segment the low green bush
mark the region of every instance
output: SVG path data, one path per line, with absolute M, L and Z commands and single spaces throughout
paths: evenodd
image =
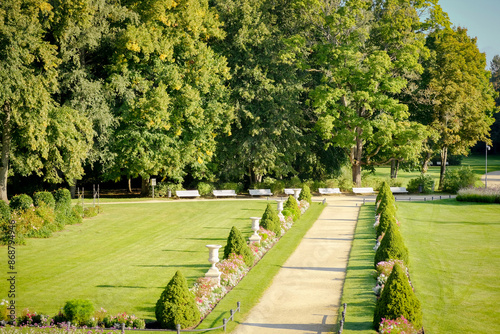
M 102 212 L 103 211 L 101 206 L 88 206 L 90 207 L 85 207 L 83 212 L 85 217 L 88 218 L 94 217 L 98 215 L 98 213 Z
M 213 185 L 210 183 L 203 182 L 199 182 L 197 186 L 197 189 L 201 196 L 203 196 L 212 195 L 212 191 L 215 189 Z
M 228 236 L 226 245 L 224 249 L 224 259 L 228 259 L 231 253 L 238 255 L 242 255 L 245 263 L 249 267 L 253 265 L 254 261 L 254 257 L 251 250 L 248 245 L 246 241 L 240 231 L 234 226 L 233 226 Z
M 409 260 L 409 255 L 408 250 L 404 243 L 397 224 L 393 222 L 389 222 L 389 224 L 378 248 L 375 254 L 375 259 L 374 266 L 376 267 L 377 264 L 382 261 L 394 260 L 398 259 L 403 261 L 407 267 L 408 266 Z
M 233 190 L 237 193 L 235 194 L 239 194 L 243 193 L 244 189 L 244 187 L 242 183 L 241 182 L 237 183 L 232 183 L 228 182 L 230 183 L 224 183 L 220 184 L 219 189 L 222 190 Z
M 43 192 L 38 192 L 34 194 L 33 198 L 33 202 L 36 208 L 44 204 L 53 209 L 55 208 L 55 201 L 54 197 L 51 192 L 45 191 L 41 191 Z
M 308 202 L 310 205 L 312 202 L 312 197 L 310 189 L 308 185 L 307 184 L 303 184 L 302 186 L 302 190 L 299 196 L 299 200 L 301 201 L 304 200 Z
M 380 213 L 379 221 L 379 225 L 377 226 L 376 233 L 377 238 L 383 233 L 385 233 L 389 225 L 392 223 L 396 224 L 396 219 L 393 212 L 389 210 L 384 210 L 384 211 Z
M 443 191 L 451 193 L 457 193 L 460 189 L 474 186 L 479 177 L 474 173 L 470 167 L 459 167 L 461 168 L 448 169 L 445 174 L 442 187 Z
M 302 182 L 299 177 L 295 176 L 290 179 L 285 181 L 285 184 L 287 188 L 299 188 L 302 186 Z
M 282 235 L 281 234 L 281 223 L 280 223 L 277 211 L 274 207 L 274 206 L 269 203 L 267 206 L 265 211 L 260 222 L 260 226 L 267 230 L 274 232 L 278 236 Z
M 83 221 L 83 207 L 79 205 L 76 205 L 71 208 L 71 212 L 69 216 L 68 217 L 68 221 L 67 219 L 68 224 L 72 225 L 77 224 L 81 224 Z
M 255 184 L 254 187 L 257 189 L 270 189 L 273 194 L 283 194 L 284 192 L 285 186 L 285 182 L 281 180 L 277 180 L 273 178 L 269 177 L 265 177 L 262 183 Z
M 407 189 L 409 192 L 413 193 L 417 193 L 421 191 L 421 192 L 426 194 L 431 193 L 434 191 L 434 187 L 435 183 L 431 176 L 427 174 L 421 174 L 419 177 L 412 179 L 408 182 Z
M 176 189 L 177 190 L 185 190 L 182 184 L 182 183 L 161 182 L 159 182 L 155 187 L 155 196 L 162 197 L 168 197 L 168 191 L 170 188 L 171 192 L 171 195 L 175 194 Z
M 9 205 L 4 201 L 1 201 L 0 199 L 0 222 L 9 222 L 11 218 L 11 213 Z
M 383 198 L 388 197 L 388 199 L 394 199 L 394 197 L 390 189 L 390 186 L 388 182 L 384 181 L 381 186 L 377 195 L 376 199 L 376 203 L 377 203 L 383 199 Z
M 64 188 L 60 188 L 54 192 L 53 196 L 55 200 L 55 209 L 56 211 L 60 211 L 64 214 L 68 216 L 71 214 L 71 194 L 69 190 Z
M 422 328 L 423 323 L 421 306 L 419 301 L 409 283 L 408 278 L 402 267 L 398 264 L 395 264 L 393 270 L 389 276 L 381 295 L 376 304 L 373 325 L 378 331 L 382 319 L 391 319 L 393 320 L 403 316 L 409 321 L 418 329 Z
M 20 194 L 22 195 L 17 195 L 12 197 L 9 203 L 11 210 L 20 211 L 25 211 L 29 209 L 33 205 L 33 201 L 31 197 L 25 194 Z
M 199 323 L 200 319 L 200 313 L 195 303 L 194 296 L 189 290 L 186 280 L 180 271 L 177 271 L 165 288 L 156 304 L 155 311 L 156 318 L 161 328 L 168 329 L 175 329 L 177 324 L 181 324 L 181 328 L 185 328 L 193 326 Z
M 79 326 L 83 326 L 87 325 L 92 322 L 92 318 L 94 313 L 94 307 L 91 301 L 87 300 L 77 299 L 66 302 L 63 308 L 63 313 L 66 320 L 67 321 L 71 322 L 72 325 Z

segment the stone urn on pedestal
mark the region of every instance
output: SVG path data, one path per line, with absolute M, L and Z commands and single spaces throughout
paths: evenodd
M 252 231 L 254 232 L 252 236 L 250 236 L 249 240 L 251 243 L 256 242 L 260 242 L 261 238 L 257 233 L 259 229 L 259 224 L 261 217 L 250 217 L 250 218 L 252 221 Z
M 221 274 L 219 270 L 216 266 L 216 262 L 217 264 L 219 262 L 218 251 L 222 246 L 220 245 L 206 245 L 206 246 L 209 250 L 209 256 L 208 260 L 212 265 L 205 275 L 205 277 L 209 277 L 211 278 L 213 283 L 220 285 L 220 278 Z
M 299 201 L 299 197 L 301 190 L 300 188 L 295 188 L 293 189 L 294 193 L 294 198 L 295 198 L 298 203 Z
M 281 215 L 282 210 L 283 211 L 284 206 L 283 202 L 284 204 L 284 200 L 277 200 L 277 207 L 278 215 Z

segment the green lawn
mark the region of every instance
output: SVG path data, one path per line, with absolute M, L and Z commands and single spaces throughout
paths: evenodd
M 422 303 L 424 318 L 424 326 L 427 333 L 500 333 L 500 309 L 498 305 L 500 298 L 500 225 L 500 205 L 493 205 L 462 203 L 451 200 L 421 203 L 400 203 L 398 212 L 401 222 L 403 236 L 410 253 L 410 270 L 417 295 Z
M 128 312 L 147 319 L 154 319 L 154 306 L 163 289 L 176 271 L 181 270 L 191 284 L 209 269 L 207 244 L 215 243 L 224 245 L 232 225 L 236 225 L 247 237 L 251 234 L 249 217 L 263 214 L 267 202 L 263 200 L 253 201 L 206 201 L 128 204 L 109 204 L 104 206 L 104 213 L 90 219 L 85 219 L 82 225 L 67 226 L 65 230 L 48 239 L 29 239 L 26 246 L 17 246 L 17 291 L 16 304 L 19 311 L 28 306 L 40 313 L 54 315 L 69 299 L 82 298 L 92 300 L 97 308 L 103 307 L 110 313 Z M 3 278 L 7 275 L 7 249 L 2 246 L 1 258 Z M 0 296 L 6 296 L 7 284 L 1 284 Z
M 108 204 L 103 206 L 105 212 L 93 219 L 86 219 L 82 225 L 69 226 L 49 239 L 28 239 L 27 246 L 17 246 L 17 292 L 16 301 L 18 312 L 29 306 L 31 310 L 54 316 L 67 300 L 78 298 L 91 299 L 97 308 L 102 307 L 112 314 L 125 311 L 149 320 L 154 320 L 154 306 L 164 287 L 178 269 L 187 277 L 189 286 L 209 268 L 207 244 L 214 243 L 224 245 L 231 226 L 236 225 L 246 237 L 251 234 L 249 217 L 262 215 L 268 202 L 264 200 L 231 200 L 227 201 L 198 201 L 188 202 Z M 200 327 L 206 328 L 222 324 L 222 317 L 228 317 L 230 308 L 236 308 L 236 301 L 242 301 L 242 311 L 237 317 L 240 321 L 257 301 L 281 266 L 295 248 L 322 211 L 323 205 L 315 202 L 308 211 L 280 241 L 242 281 L 239 285 L 228 294 Z M 7 250 L 4 246 L 1 258 L 2 263 L 7 263 L 6 255 Z M 2 285 L 2 295 L 6 295 L 6 286 Z M 3 272 L 8 272 L 5 265 Z
M 354 333 L 372 334 L 377 332 L 372 327 L 375 304 L 376 298 L 372 290 L 375 284 L 375 280 L 371 274 L 374 270 L 373 263 L 375 252 L 373 248 L 375 244 L 375 236 L 373 227 L 375 210 L 374 204 L 362 205 L 359 215 L 354 238 L 349 259 L 341 303 L 347 303 L 346 321 L 344 325 L 344 329 L 343 334 Z M 338 311 L 340 320 L 342 309 Z

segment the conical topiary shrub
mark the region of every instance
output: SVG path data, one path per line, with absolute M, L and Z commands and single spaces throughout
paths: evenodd
M 385 210 L 381 212 L 379 219 L 379 225 L 377 226 L 376 233 L 377 239 L 382 233 L 386 232 L 386 231 L 388 227 L 391 222 L 396 223 L 396 219 L 392 210 Z
M 274 232 L 278 236 L 282 235 L 281 234 L 281 224 L 279 220 L 278 214 L 277 212 L 271 204 L 267 204 L 266 210 L 265 211 L 260 222 L 260 226 L 267 230 Z
M 376 198 L 376 203 L 378 203 L 382 198 L 386 197 L 390 197 L 394 198 L 392 193 L 390 189 L 390 186 L 387 181 L 384 181 L 381 186 L 379 190 L 379 192 Z
M 302 186 L 302 190 L 299 195 L 299 201 L 305 200 L 306 201 L 310 204 L 312 203 L 312 197 L 309 186 L 305 184 Z
M 376 305 L 373 324 L 378 331 L 382 318 L 395 320 L 402 315 L 418 329 L 422 328 L 422 313 L 420 303 L 413 290 L 404 271 L 399 264 L 395 264 L 391 274 L 390 274 L 379 299 Z
M 228 259 L 230 254 L 234 253 L 238 255 L 242 255 L 246 265 L 248 266 L 252 266 L 254 262 L 254 257 L 242 234 L 235 226 L 233 226 L 228 237 L 226 245 L 224 249 L 224 259 Z
M 300 219 L 300 210 L 297 203 L 296 199 L 292 196 L 290 195 L 284 205 L 284 209 L 292 212 L 293 218 L 294 221 L 298 220 L 299 217 Z
M 395 214 L 396 210 L 396 203 L 394 197 L 391 192 L 391 194 L 385 195 L 382 197 L 378 203 L 376 214 L 380 214 L 382 211 L 386 210 L 390 210 L 394 211 Z
M 407 266 L 409 262 L 409 257 L 408 250 L 404 244 L 403 240 L 398 227 L 395 222 L 390 222 L 385 234 L 375 255 L 375 266 L 382 261 L 387 261 L 391 259 L 398 259 L 403 261 Z
M 187 328 L 198 324 L 200 320 L 200 313 L 195 303 L 194 296 L 189 290 L 186 280 L 180 271 L 177 271 L 165 288 L 156 304 L 155 312 L 157 320 L 161 328 L 168 329 L 175 329 L 177 324 L 181 324 L 181 328 Z

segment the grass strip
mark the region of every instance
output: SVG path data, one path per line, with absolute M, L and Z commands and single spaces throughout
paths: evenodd
M 216 307 L 204 320 L 198 327 L 200 329 L 221 326 L 223 318 L 229 318 L 230 314 L 230 309 L 235 309 L 237 301 L 241 301 L 241 313 L 236 313 L 234 322 L 230 322 L 227 326 L 227 332 L 231 332 L 236 326 L 244 320 L 250 311 L 258 302 L 260 298 L 271 283 L 273 278 L 280 269 L 283 264 L 298 246 L 304 236 L 320 215 L 324 207 L 321 203 L 313 203 L 307 211 L 281 239 L 242 280 L 235 288 L 224 297 Z M 211 331 L 211 333 L 223 332 L 223 329 L 216 331 Z
M 375 204 L 366 204 L 361 207 L 357 223 L 354 237 L 350 253 L 341 301 L 341 305 L 347 302 L 347 308 L 343 334 L 354 333 L 358 334 L 377 333 L 373 328 L 373 318 L 375 307 L 376 298 L 372 289 L 375 285 L 375 281 L 372 275 L 374 268 L 373 264 L 375 252 L 373 248 L 375 244 L 375 236 L 373 227 L 375 212 Z M 341 318 L 342 306 L 339 310 L 339 322 Z

